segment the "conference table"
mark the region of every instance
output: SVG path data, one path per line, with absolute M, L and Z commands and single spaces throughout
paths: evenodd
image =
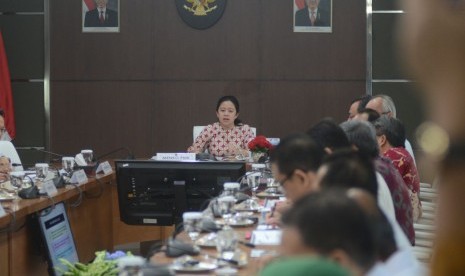
M 53 202 L 50 198 L 42 197 L 35 199 L 20 199 L 1 203 L 7 212 L 5 216 L 0 217 L 0 275 L 48 275 L 45 258 L 46 252 L 42 247 L 40 240 L 40 230 L 36 224 L 36 217 L 38 212 L 56 203 L 64 202 L 77 249 L 80 262 L 85 263 L 90 261 L 95 257 L 94 252 L 101 250 L 112 250 L 116 245 L 139 242 L 165 239 L 172 232 L 172 227 L 146 226 L 133 226 L 124 224 L 120 219 L 115 176 L 115 172 L 106 175 L 100 174 L 89 176 L 88 182 L 78 185 L 83 194 L 82 201 L 78 206 L 73 206 L 78 201 L 80 192 L 76 187 L 69 185 L 58 189 L 58 193 L 52 196 Z
M 245 252 L 247 256 L 248 262 L 246 266 L 235 268 L 239 271 L 237 275 L 251 276 L 249 275 L 257 275 L 260 269 L 261 263 L 261 258 L 251 258 L 251 251 L 254 249 L 259 250 L 264 250 L 268 255 L 277 252 L 278 248 L 277 246 L 271 246 L 259 245 L 252 249 L 242 244 L 238 244 L 238 249 Z M 249 242 L 245 239 L 252 231 L 256 229 L 257 225 L 256 224 L 246 227 L 240 227 L 234 228 L 237 235 L 239 241 Z M 213 258 L 217 256 L 216 248 L 206 247 L 208 248 L 201 248 L 201 253 L 197 256 L 192 257 L 199 261 L 205 261 L 206 258 Z M 173 263 L 176 258 L 166 257 L 165 253 L 161 252 L 151 257 L 151 262 L 158 264 L 164 264 L 169 265 Z M 182 240 L 189 243 L 189 238 L 185 232 L 183 232 L 176 238 Z M 203 275 L 215 275 L 215 271 L 210 271 L 208 272 L 200 273 Z M 183 273 L 176 273 L 176 275 L 189 275 L 185 273 Z
M 41 233 L 37 223 L 38 212 L 60 202 L 64 202 L 69 221 L 75 242 L 80 262 L 87 263 L 94 259 L 96 251 L 105 250 L 112 251 L 116 245 L 148 241 L 165 240 L 172 234 L 174 228 L 170 226 L 134 226 L 123 223 L 120 219 L 116 181 L 116 176 L 113 172 L 108 174 L 99 174 L 89 177 L 87 182 L 79 185 L 79 189 L 72 185 L 67 185 L 63 188 L 58 188 L 58 193 L 50 198 L 42 197 L 35 199 L 21 199 L 1 202 L 7 214 L 0 218 L 0 275 L 48 275 L 48 265 L 46 261 L 46 252 L 41 241 Z M 255 275 L 259 269 L 258 259 L 250 257 L 251 249 L 242 245 L 237 245 L 248 255 L 248 265 L 239 269 L 239 275 Z M 167 257 L 162 254 L 157 254 L 150 258 L 152 262 L 159 264 L 170 264 L 175 260 Z M 245 241 L 246 234 L 254 230 L 256 225 L 236 229 L 240 240 Z M 206 255 L 216 256 L 216 249 L 210 248 L 202 250 L 201 257 Z M 269 246 L 258 246 L 257 249 L 272 250 L 277 249 Z M 184 232 L 177 237 L 187 241 L 188 237 Z M 82 192 L 82 202 L 78 202 Z

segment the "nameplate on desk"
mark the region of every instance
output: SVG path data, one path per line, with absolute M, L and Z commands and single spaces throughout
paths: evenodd
M 195 161 L 196 159 L 196 154 L 194 153 L 157 153 L 156 158 L 155 160 L 162 161 Z
M 97 168 L 96 173 L 98 173 L 103 172 L 105 175 L 110 174 L 113 172 L 112 168 L 109 162 L 107 161 L 104 162 L 99 164 Z
M 50 196 L 56 195 L 58 192 L 56 187 L 53 181 L 54 180 L 48 180 L 43 183 L 43 188 L 47 195 Z
M 281 243 L 282 230 L 256 230 L 252 232 L 251 243 L 255 245 L 280 245 Z
M 88 179 L 86 174 L 84 170 L 82 168 L 81 170 L 75 171 L 72 176 L 70 181 L 74 184 L 82 184 L 88 182 Z
M 0 203 L 0 217 L 7 215 L 6 214 L 4 209 L 2 205 Z

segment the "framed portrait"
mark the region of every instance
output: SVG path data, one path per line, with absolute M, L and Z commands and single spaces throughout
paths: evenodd
M 295 32 L 305 32 L 328 33 L 332 33 L 332 0 L 293 0 L 294 23 L 293 28 Z
M 119 32 L 120 27 L 120 23 L 119 12 L 120 11 L 119 0 L 82 0 L 82 32 Z

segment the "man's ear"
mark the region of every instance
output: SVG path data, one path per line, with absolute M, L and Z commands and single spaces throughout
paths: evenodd
M 387 142 L 386 135 L 382 135 L 377 137 L 378 141 L 378 142 L 380 146 L 381 147 L 385 146 Z
M 302 185 L 304 185 L 306 190 L 315 190 L 317 174 L 314 172 L 313 171 L 305 172 L 303 170 L 297 169 L 294 173 L 295 177 L 298 177 L 301 181 Z
M 331 148 L 327 147 L 325 147 L 324 150 L 328 155 L 330 155 L 334 152 L 333 151 Z
M 346 254 L 346 252 L 340 249 L 335 249 L 327 255 L 328 258 L 338 264 L 343 267 L 350 267 L 352 262 L 351 261 L 350 257 Z

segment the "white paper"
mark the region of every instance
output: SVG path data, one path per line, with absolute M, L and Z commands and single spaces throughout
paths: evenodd
M 53 182 L 53 180 L 49 180 L 45 182 L 44 182 L 43 186 L 43 190 L 45 191 L 48 196 L 52 196 L 58 193 L 57 189 Z
M 251 243 L 255 245 L 280 245 L 281 243 L 282 230 L 256 230 L 252 232 Z
M 88 179 L 86 174 L 82 168 L 81 170 L 75 171 L 72 176 L 70 181 L 74 184 L 82 184 L 88 182 Z

